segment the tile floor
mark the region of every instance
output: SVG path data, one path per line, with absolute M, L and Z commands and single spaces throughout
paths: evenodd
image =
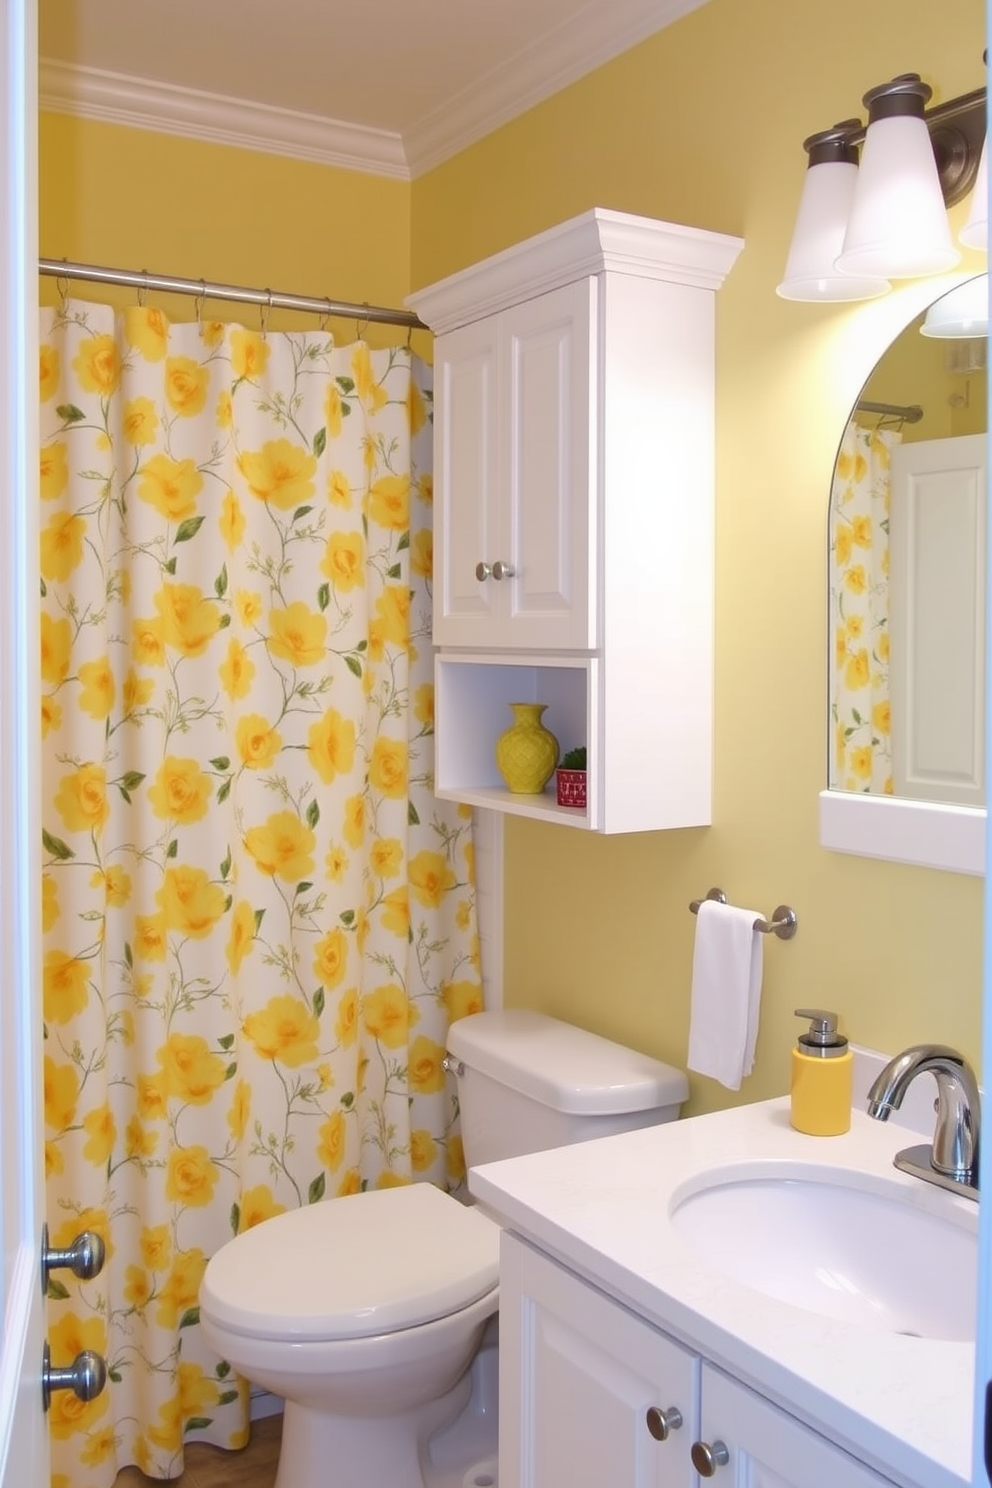
M 277 1468 L 282 1422 L 281 1413 L 260 1418 L 252 1423 L 250 1440 L 247 1447 L 237 1453 L 202 1444 L 190 1446 L 185 1453 L 185 1470 L 180 1478 L 171 1480 L 173 1488 L 225 1488 L 237 1484 L 239 1488 L 272 1488 Z M 148 1478 L 135 1467 L 127 1467 L 116 1477 L 115 1488 L 147 1488 L 151 1485 L 161 1488 L 161 1481 Z

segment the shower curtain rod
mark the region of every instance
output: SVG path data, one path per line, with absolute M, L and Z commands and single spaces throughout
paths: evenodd
M 416 314 L 409 311 L 261 289 L 255 289 L 210 281 L 155 274 L 144 271 L 129 271 L 41 257 L 38 271 L 44 276 L 126 286 L 138 289 L 191 295 L 203 299 L 223 300 L 257 305 L 265 309 L 283 309 L 407 327 L 414 329 L 428 329 Z
M 897 417 L 908 423 L 913 424 L 918 422 L 924 417 L 924 411 L 921 405 L 913 405 L 903 406 L 865 400 L 859 400 L 856 405 L 856 411 L 887 416 Z

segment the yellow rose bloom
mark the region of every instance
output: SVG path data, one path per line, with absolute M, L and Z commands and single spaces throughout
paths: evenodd
M 371 520 L 386 530 L 404 532 L 409 526 L 410 479 L 408 475 L 390 475 L 381 477 L 372 484 L 369 496 L 369 512 Z
M 418 499 L 425 505 L 431 506 L 433 502 L 433 479 L 432 474 L 427 473 L 418 477 L 416 484 L 416 491 Z
M 263 825 L 249 829 L 245 837 L 245 846 L 261 873 L 271 877 L 277 876 L 292 884 L 313 874 L 315 838 L 309 827 L 292 812 L 283 811 L 271 814 Z
M 325 397 L 324 412 L 327 435 L 330 440 L 340 437 L 343 420 L 343 406 L 340 391 L 336 384 L 329 383 Z
M 138 468 L 137 491 L 138 497 L 151 506 L 170 522 L 181 522 L 195 515 L 197 510 L 197 498 L 203 486 L 203 478 L 193 459 L 174 460 L 163 454 L 157 454 Z
M 164 665 L 165 657 L 163 627 L 160 619 L 145 618 L 132 621 L 132 651 L 135 659 L 140 665 L 159 666 Z
M 148 1269 L 154 1271 L 164 1271 L 171 1263 L 172 1249 L 171 1234 L 168 1224 L 143 1227 L 139 1239 L 140 1248 L 143 1262 Z
M 124 1299 L 130 1306 L 139 1310 L 146 1306 L 152 1294 L 152 1284 L 151 1279 L 143 1268 L 133 1265 L 127 1265 L 125 1273 Z
M 124 312 L 124 333 L 129 345 L 138 352 L 146 361 L 157 362 L 164 359 L 168 343 L 169 321 L 160 309 L 138 305 L 127 307 Z
M 371 844 L 369 851 L 369 863 L 371 870 L 381 878 L 397 877 L 403 862 L 403 846 L 398 838 L 379 838 Z
M 147 792 L 149 801 L 156 816 L 161 819 L 187 825 L 204 818 L 213 789 L 211 778 L 202 771 L 197 760 L 169 755 L 164 760 Z
M 848 569 L 844 576 L 844 586 L 851 594 L 862 594 L 867 590 L 868 584 L 866 573 L 862 564 L 855 564 Z
M 429 909 L 439 909 L 445 894 L 456 885 L 456 877 L 444 856 L 436 852 L 423 850 L 412 859 L 409 865 L 408 875 L 411 893 L 420 904 Z
M 218 525 L 221 536 L 230 552 L 234 552 L 242 541 L 247 525 L 245 516 L 240 503 L 232 491 L 228 491 L 223 499 Z
M 286 512 L 311 501 L 315 491 L 314 478 L 318 461 L 306 448 L 283 438 L 266 442 L 260 450 L 252 452 L 246 451 L 237 457 L 237 467 L 254 497 Z
M 58 351 L 51 345 L 44 343 L 39 346 L 40 384 L 40 396 L 42 402 L 48 401 L 56 392 L 60 378 L 60 357 Z
M 205 345 L 211 349 L 216 349 L 224 339 L 227 328 L 224 322 L 217 320 L 201 320 L 200 325 L 200 336 Z
M 41 615 L 40 633 L 41 645 L 41 670 L 42 680 L 50 685 L 58 685 L 67 677 L 71 661 L 72 631 L 70 622 L 66 619 L 53 619 L 44 611 Z
M 329 578 L 336 590 L 343 593 L 365 585 L 365 542 L 360 531 L 335 531 L 329 537 L 320 566 L 321 571 Z
M 340 775 L 346 775 L 353 769 L 355 750 L 355 724 L 332 708 L 327 710 L 319 721 L 311 725 L 308 731 L 308 758 L 311 765 L 325 784 L 330 784 Z
M 284 660 L 294 667 L 316 666 L 324 661 L 327 624 L 325 616 L 313 611 L 303 602 L 296 601 L 284 608 L 269 610 L 270 635 L 266 642 L 270 655 Z
M 340 1182 L 337 1191 L 336 1197 L 345 1197 L 360 1192 L 362 1182 L 360 1172 L 356 1169 L 349 1169 Z
M 401 648 L 406 648 L 409 640 L 409 632 L 410 592 L 408 588 L 395 585 L 388 585 L 376 601 L 375 610 L 381 636 L 388 641 Z
M 64 582 L 82 561 L 87 524 L 84 518 L 66 513 L 58 513 L 43 529 L 40 536 L 40 565 L 43 576 L 46 580 Z
M 348 798 L 344 804 L 343 836 L 351 847 L 357 849 L 363 844 L 365 833 L 365 800 L 363 795 L 357 794 Z
M 860 648 L 857 653 L 850 657 L 845 668 L 845 686 L 851 691 L 855 691 L 868 685 L 870 678 L 870 666 L 868 654 L 866 648 Z
M 262 615 L 263 607 L 261 595 L 254 591 L 240 589 L 235 592 L 234 601 L 235 609 L 243 626 L 247 628 L 253 628 Z
M 836 535 L 834 550 L 835 562 L 839 568 L 844 568 L 850 560 L 853 543 L 852 533 L 850 528 L 846 523 L 838 528 Z
M 237 379 L 255 379 L 263 375 L 267 367 L 270 354 L 269 344 L 260 333 L 238 328 L 231 330 L 230 340 L 231 365 Z
M 233 423 L 233 400 L 229 391 L 225 389 L 219 393 L 215 410 L 215 421 L 218 427 L 224 429 L 230 428 Z
M 205 407 L 210 378 L 210 369 L 187 356 L 167 357 L 165 372 L 165 394 L 168 404 L 176 414 L 186 417 L 196 416 Z
M 862 780 L 867 780 L 871 777 L 873 759 L 871 746 L 860 746 L 850 750 L 849 765 L 854 775 Z
M 318 1130 L 317 1158 L 330 1172 L 335 1172 L 340 1168 L 345 1156 L 347 1141 L 347 1131 L 344 1113 L 338 1109 Z
M 164 1075 L 160 1072 L 157 1076 L 150 1076 L 138 1074 L 136 1082 L 136 1092 L 139 1116 L 145 1120 L 164 1120 L 168 1113 L 167 1100 Z
M 409 897 L 407 886 L 403 885 L 384 897 L 381 906 L 381 921 L 383 928 L 405 940 L 408 939 L 410 926 Z
M 855 545 L 865 548 L 871 548 L 873 541 L 873 528 L 872 517 L 865 515 L 854 516 L 852 523 L 852 540 Z
M 255 665 L 239 640 L 232 639 L 229 644 L 226 660 L 218 668 L 221 683 L 228 696 L 233 700 L 238 700 L 248 695 L 255 672 Z
M 884 631 L 878 638 L 876 645 L 877 652 L 880 659 L 883 663 L 888 663 L 890 654 L 890 641 L 888 632 Z
M 445 1073 L 442 1062 L 445 1056 L 444 1046 L 423 1035 L 419 1035 L 411 1042 L 408 1059 L 408 1076 L 411 1089 L 418 1094 L 436 1094 L 445 1088 Z
M 361 1009 L 365 1027 L 370 1036 L 391 1048 L 402 1048 L 407 1042 L 410 1028 L 419 1021 L 419 1010 L 411 1002 L 403 988 L 393 982 L 383 985 L 362 998 Z
M 237 974 L 246 955 L 251 951 L 255 936 L 255 915 L 251 904 L 245 900 L 240 900 L 236 906 L 231 918 L 231 928 L 226 950 L 226 955 L 229 967 L 233 974 Z
M 140 1159 L 152 1156 L 158 1144 L 160 1134 L 148 1130 L 136 1114 L 128 1122 L 125 1133 L 125 1149 L 128 1157 Z
M 887 699 L 874 705 L 872 709 L 872 726 L 880 734 L 888 735 L 891 731 L 891 705 Z
M 358 1032 L 359 1010 L 358 990 L 351 988 L 342 995 L 339 1001 L 335 1027 L 335 1036 L 342 1047 L 350 1047 L 356 1040 Z
M 58 1064 L 49 1056 L 45 1054 L 43 1083 L 45 1123 L 57 1132 L 63 1131 L 74 1122 L 80 1087 L 79 1075 L 73 1064 Z
M 447 1179 L 452 1186 L 456 1186 L 465 1180 L 466 1174 L 466 1169 L 462 1139 L 458 1134 L 448 1139 L 446 1162 Z
M 56 499 L 67 486 L 69 477 L 67 447 L 63 441 L 57 441 L 42 447 L 40 454 L 40 493 L 43 500 Z
M 406 796 L 408 783 L 408 755 L 406 742 L 379 736 L 374 743 L 369 765 L 369 783 L 387 797 L 397 799 Z
M 78 380 L 84 391 L 106 397 L 113 393 L 119 385 L 121 374 L 121 358 L 114 339 L 110 334 L 102 334 L 82 340 L 72 364 L 76 372 Z
M 167 1163 L 165 1189 L 167 1200 L 189 1207 L 204 1207 L 212 1201 L 214 1188 L 219 1176 L 219 1170 L 213 1162 L 207 1149 L 201 1145 L 195 1144 L 187 1148 L 175 1147 L 171 1150 Z
M 301 999 L 288 994 L 279 994 L 269 999 L 264 1008 L 247 1016 L 243 1025 L 244 1033 L 254 1046 L 260 1058 L 279 1062 L 291 1068 L 296 1068 L 315 1061 L 318 1055 L 319 1022 Z
M 327 491 L 329 503 L 348 510 L 352 509 L 354 503 L 352 490 L 347 476 L 342 470 L 334 470 L 329 474 Z
M 138 959 L 149 961 L 164 961 L 167 948 L 167 928 L 164 915 L 162 913 L 148 916 L 138 915 L 136 919 L 133 952 Z
M 413 437 L 424 427 L 427 421 L 427 411 L 423 395 L 412 378 L 410 379 L 407 395 L 407 415 L 409 431 Z
M 267 769 L 279 754 L 282 747 L 282 738 L 278 731 L 272 727 L 264 716 L 254 713 L 243 716 L 238 722 L 235 731 L 235 743 L 242 761 L 246 768 L 256 770 Z
M 214 602 L 205 599 L 201 589 L 193 585 L 165 583 L 153 598 L 161 619 L 162 637 L 165 645 L 181 652 L 184 656 L 193 657 L 201 655 L 220 626 L 221 614 Z
M 90 886 L 94 888 L 103 888 L 105 901 L 108 905 L 118 908 L 123 907 L 130 897 L 132 884 L 129 876 L 120 865 L 112 865 L 103 870 L 97 870 L 90 878 Z
M 442 989 L 442 999 L 450 1023 L 483 1010 L 483 993 L 481 985 L 476 981 L 462 981 L 445 983 Z
M 175 1327 L 184 1313 L 197 1304 L 203 1273 L 206 1267 L 206 1257 L 201 1249 L 195 1247 L 188 1251 L 177 1254 L 165 1284 L 159 1296 L 156 1321 L 159 1326 L 171 1329 Z M 203 1148 L 193 1150 L 203 1153 Z
M 83 1147 L 83 1157 L 97 1167 L 105 1166 L 113 1150 L 117 1134 L 116 1123 L 108 1104 L 105 1103 L 87 1113 L 82 1124 L 88 1138 Z
M 349 860 L 341 845 L 335 845 L 327 853 L 325 859 L 325 870 L 327 878 L 338 884 L 343 883 Z
M 46 932 L 52 928 L 57 921 L 60 913 L 57 888 L 54 880 L 51 875 L 46 873 L 42 879 L 42 928 Z
M 286 1206 L 276 1201 L 268 1185 L 262 1184 L 246 1190 L 242 1193 L 239 1206 L 240 1214 L 238 1233 L 242 1233 L 275 1216 L 286 1212 Z
M 411 1132 L 410 1147 L 411 1166 L 415 1172 L 426 1173 L 433 1165 L 436 1159 L 438 1150 L 436 1142 L 428 1130 L 422 1129 L 417 1129 Z
M 158 412 L 152 400 L 146 397 L 137 397 L 126 402 L 122 420 L 122 430 L 126 442 L 135 447 L 154 443 L 158 431 L 159 421 Z
M 433 533 L 431 528 L 421 528 L 414 536 L 411 544 L 410 557 L 411 571 L 424 580 L 431 581 L 433 573 Z
M 414 704 L 413 709 L 415 718 L 427 728 L 433 729 L 435 717 L 434 704 L 434 684 L 426 683 L 419 686 L 414 693 Z
M 211 1051 L 205 1039 L 198 1035 L 186 1035 L 173 1032 L 157 1051 L 156 1058 L 162 1067 L 167 1095 L 195 1105 L 208 1105 L 216 1091 L 226 1080 L 226 1065 L 223 1059 Z
M 328 991 L 336 988 L 344 978 L 347 967 L 348 947 L 344 931 L 339 927 L 327 933 L 316 945 L 312 970 L 316 978 Z
M 55 798 L 55 805 L 66 827 L 71 831 L 91 831 L 99 835 L 109 817 L 110 809 L 106 788 L 106 772 L 102 766 L 87 764 L 62 777 Z
M 225 911 L 226 896 L 223 888 L 210 882 L 204 870 L 185 865 L 166 869 L 162 885 L 155 897 L 161 909 L 168 929 L 193 938 L 202 938 L 208 935 Z
M 114 704 L 116 693 L 116 683 L 107 657 L 105 656 L 96 661 L 81 664 L 78 671 L 78 677 L 82 687 L 78 700 L 78 706 L 96 720 L 103 720 L 107 718 Z
M 382 408 L 388 400 L 386 390 L 375 380 L 369 347 L 362 341 L 354 346 L 351 359 L 352 372 L 358 396 L 364 407 L 374 413 Z
M 52 950 L 45 954 L 43 966 L 43 1012 L 47 1023 L 67 1024 L 87 1006 L 89 975 L 86 962 L 71 956 L 60 950 Z
M 228 1126 L 235 1141 L 240 1142 L 244 1135 L 250 1115 L 251 1107 L 251 1087 L 247 1081 L 239 1079 L 236 1084 L 232 1101 L 227 1117 Z

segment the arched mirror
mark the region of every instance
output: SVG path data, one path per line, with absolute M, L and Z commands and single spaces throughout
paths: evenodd
M 983 873 L 986 808 L 985 753 L 985 666 L 987 462 L 987 355 L 988 277 L 982 274 L 941 297 L 898 335 L 871 373 L 843 432 L 831 485 L 829 524 L 828 788 L 821 796 L 821 844 L 838 850 L 972 873 Z

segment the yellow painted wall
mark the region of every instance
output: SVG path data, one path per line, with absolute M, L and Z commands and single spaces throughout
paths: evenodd
M 776 297 L 805 165 L 803 138 L 859 111 L 863 91 L 903 71 L 922 71 L 940 100 L 984 85 L 984 0 L 838 1 L 827 13 L 809 0 L 711 0 L 708 5 L 413 183 L 413 284 L 419 287 L 596 204 L 742 235 L 748 244 L 718 298 L 717 593 L 714 825 L 709 829 L 606 839 L 510 817 L 507 830 L 506 1000 L 562 1015 L 681 1064 L 686 1055 L 693 927 L 687 904 L 717 883 L 736 901 L 768 913 L 783 900 L 795 906 L 800 930 L 793 943 L 765 942 L 762 1017 L 755 1072 L 737 1097 L 694 1076 L 690 1109 L 701 1110 L 785 1091 L 798 1005 L 835 1007 L 850 1038 L 888 1051 L 928 1038 L 962 1046 L 977 1062 L 980 1043 L 981 881 L 822 851 L 817 842 L 817 794 L 826 781 L 826 515 L 831 468 L 846 416 L 880 351 L 933 292 L 920 282 L 870 305 L 826 308 L 787 304 Z

